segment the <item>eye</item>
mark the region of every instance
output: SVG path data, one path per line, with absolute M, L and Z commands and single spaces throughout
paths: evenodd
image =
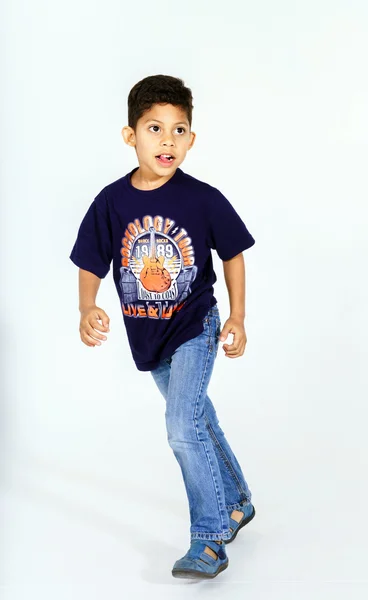
M 180 126 L 180 127 L 175 128 L 178 130 L 182 130 L 183 133 L 179 134 L 182 135 L 184 134 L 186 130 L 185 128 Z M 159 129 L 161 128 L 157 125 L 152 125 L 147 129 L 151 130 L 154 126 L 155 127 Z M 154 132 L 158 132 L 156 131 L 158 130 L 154 131 Z

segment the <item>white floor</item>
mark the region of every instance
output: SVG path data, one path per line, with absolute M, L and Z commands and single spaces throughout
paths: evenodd
M 353 496 L 359 489 L 358 473 L 352 468 L 342 483 L 339 479 L 340 468 L 326 473 L 317 461 L 303 465 L 300 458 L 293 464 L 293 457 L 285 458 L 284 470 L 289 473 L 288 487 L 269 469 L 266 481 L 253 480 L 253 486 L 262 490 L 252 496 L 257 512 L 255 519 L 241 531 L 235 541 L 227 547 L 230 563 L 228 569 L 212 580 L 200 582 L 174 579 L 171 574 L 172 563 L 186 552 L 188 544 L 188 511 L 180 474 L 174 459 L 166 451 L 156 465 L 151 483 L 127 480 L 123 472 L 120 480 L 110 473 L 63 467 L 55 461 L 20 455 L 2 471 L 0 591 L 1 600 L 98 600 L 125 598 L 176 599 L 187 598 L 186 585 L 192 585 L 191 594 L 203 597 L 217 597 L 225 593 L 231 594 L 231 599 L 314 600 L 362 600 L 368 598 L 367 509 L 362 496 Z M 267 464 L 267 457 L 258 458 L 258 464 Z

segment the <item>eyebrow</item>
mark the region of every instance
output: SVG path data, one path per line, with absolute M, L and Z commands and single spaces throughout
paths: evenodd
M 155 119 L 153 119 L 149 118 L 144 121 L 146 123 L 150 121 L 155 121 L 160 123 L 163 124 L 163 122 L 159 120 Z M 187 125 L 187 123 L 183 121 L 180 121 L 173 124 L 182 124 Z

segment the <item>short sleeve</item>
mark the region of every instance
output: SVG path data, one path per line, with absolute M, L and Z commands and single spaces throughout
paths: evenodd
M 216 249 L 217 253 L 221 260 L 226 261 L 232 258 L 255 244 L 255 240 L 249 231 L 241 218 L 227 198 L 218 190 L 215 187 L 210 195 L 208 208 L 209 212 L 209 221 L 208 244 L 211 248 Z
M 113 257 L 111 224 L 109 218 L 105 192 L 102 190 L 95 198 L 89 207 L 80 225 L 75 242 L 69 257 L 75 265 L 83 269 L 91 272 L 101 279 L 105 278 L 110 269 L 110 265 Z

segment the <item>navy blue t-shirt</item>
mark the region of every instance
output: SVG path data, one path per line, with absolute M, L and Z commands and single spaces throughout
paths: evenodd
M 161 360 L 172 355 L 178 346 L 203 332 L 202 321 L 210 308 L 217 303 L 213 286 L 217 279 L 213 267 L 211 249 L 216 249 L 218 255 L 224 262 L 251 247 L 255 241 L 242 220 L 226 197 L 216 188 L 191 176 L 178 168 L 170 179 L 158 188 L 151 190 L 139 190 L 132 185 L 130 178 L 139 167 L 135 167 L 132 171 L 103 188 L 92 202 L 81 223 L 70 258 L 78 267 L 91 272 L 101 279 L 105 278 L 113 260 L 113 277 L 118 295 L 133 359 L 139 371 L 148 371 L 156 368 Z

